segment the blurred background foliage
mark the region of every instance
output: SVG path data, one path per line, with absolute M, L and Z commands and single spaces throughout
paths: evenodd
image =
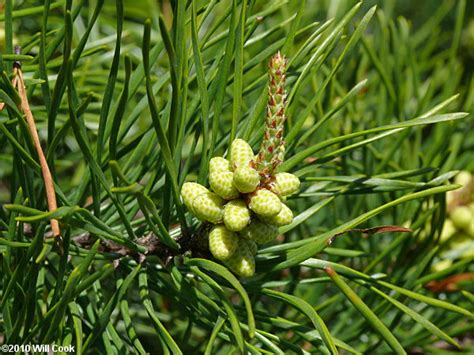
M 83 352 L 132 353 L 192 353 L 279 352 L 358 353 L 474 351 L 472 340 L 472 231 L 465 227 L 461 252 L 449 254 L 450 264 L 439 265 L 453 245 L 442 234 L 447 211 L 445 194 L 458 170 L 473 173 L 474 43 L 474 3 L 470 1 L 365 1 L 360 6 L 354 1 L 213 1 L 123 1 L 123 20 L 120 1 L 5 1 L 0 4 L 0 54 L 11 54 L 16 43 L 30 59 L 22 62 L 29 99 L 55 180 L 61 208 L 54 217 L 61 220 L 67 254 L 59 255 L 47 238 L 49 230 L 41 176 L 31 160 L 37 159 L 21 119 L 10 108 L 0 112 L 0 249 L 2 257 L 0 343 L 73 343 Z M 180 207 L 173 195 L 173 184 L 205 179 L 208 157 L 224 154 L 233 127 L 257 149 L 263 132 L 268 58 L 280 49 L 289 58 L 288 83 L 289 101 L 286 168 L 299 176 L 303 183 L 301 191 L 288 202 L 299 215 L 277 244 L 259 251 L 256 277 L 239 283 L 212 263 L 162 250 L 159 244 L 142 263 L 137 253 L 150 247 L 150 236 L 159 241 L 180 235 Z M 354 228 L 370 228 L 383 225 L 411 227 L 412 232 L 375 234 L 354 231 L 334 238 L 335 234 Z M 472 177 L 461 181 L 467 207 L 472 201 Z M 151 18 L 151 51 L 143 46 L 145 21 Z M 176 177 L 171 174 L 163 147 L 169 147 Z M 11 96 L 5 76 L 2 82 L 2 101 Z M 185 214 L 191 233 L 198 230 L 198 222 Z M 2 67 L 10 76 L 12 62 L 5 55 Z M 150 74 L 143 73 L 144 56 L 150 56 Z M 427 125 L 403 123 L 423 116 Z M 256 337 L 250 338 L 253 326 L 251 313 L 256 317 Z M 158 139 L 160 121 L 168 141 Z M 330 265 L 342 278 L 323 271 Z M 362 299 L 368 307 L 352 306 Z M 448 112 L 468 112 L 467 117 Z M 146 81 L 154 94 L 147 95 Z

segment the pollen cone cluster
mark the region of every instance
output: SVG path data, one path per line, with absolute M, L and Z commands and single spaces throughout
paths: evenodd
M 279 52 L 270 60 L 267 113 L 265 123 L 265 133 L 257 156 L 249 144 L 241 139 L 235 139 L 228 150 L 227 159 L 220 157 L 213 157 L 209 163 L 209 189 L 197 183 L 188 182 L 183 185 L 181 193 L 183 201 L 191 213 L 202 221 L 213 225 L 209 233 L 209 250 L 215 258 L 221 261 L 236 274 L 243 277 L 251 277 L 255 272 L 255 256 L 257 252 L 257 245 L 265 244 L 276 238 L 279 233 L 278 227 L 290 224 L 293 219 L 293 211 L 284 203 L 285 197 L 299 190 L 300 182 L 295 175 L 285 172 L 276 172 L 284 157 L 284 147 L 283 132 L 285 119 L 286 99 L 285 83 L 286 59 Z
M 257 250 L 257 244 L 264 244 L 273 240 L 278 234 L 278 227 L 291 223 L 293 219 L 293 214 L 290 208 L 283 203 L 282 199 L 298 190 L 300 182 L 296 176 L 288 173 L 278 173 L 273 176 L 268 184 L 263 184 L 261 174 L 253 168 L 254 153 L 248 143 L 241 139 L 235 139 L 231 145 L 229 152 L 229 160 L 219 157 L 215 157 L 210 160 L 208 180 L 210 185 L 210 189 L 193 182 L 186 182 L 183 186 L 181 192 L 183 201 L 187 207 L 198 219 L 213 224 L 209 234 L 209 250 L 215 258 L 223 262 L 227 267 L 240 276 L 249 277 L 255 273 L 255 263 L 254 256 Z

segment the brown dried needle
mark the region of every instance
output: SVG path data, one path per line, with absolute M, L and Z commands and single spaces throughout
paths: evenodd
M 46 158 L 42 149 L 35 122 L 34 117 L 31 111 L 27 97 L 22 71 L 17 63 L 15 66 L 15 78 L 12 85 L 16 86 L 20 97 L 21 105 L 21 109 L 25 115 L 29 131 L 31 135 L 39 160 L 43 177 L 49 212 L 57 209 L 57 203 L 53 180 Z M 53 235 L 56 239 L 61 236 L 58 220 L 51 218 L 50 223 Z

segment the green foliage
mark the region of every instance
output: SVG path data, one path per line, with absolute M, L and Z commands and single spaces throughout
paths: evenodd
M 472 155 L 474 94 L 473 3 L 466 1 L 393 1 L 357 3 L 350 1 L 175 0 L 151 1 L 7 1 L 0 5 L 0 100 L 6 107 L 0 114 L 0 344 L 52 343 L 75 346 L 78 353 L 302 353 L 341 353 L 440 352 L 459 348 L 472 353 L 474 349 L 466 339 L 472 332 L 472 282 L 460 281 L 453 292 L 425 287 L 429 281 L 441 282 L 450 276 L 473 274 L 472 258 L 459 258 L 445 271 L 432 271 L 442 246 L 440 238 L 446 214 L 445 192 L 459 188 L 451 182 L 458 170 L 474 171 Z M 240 280 L 226 268 L 213 260 L 205 244 L 208 231 L 186 208 L 178 195 L 186 180 L 207 185 L 209 159 L 221 155 L 235 138 L 245 139 L 257 152 L 263 134 L 267 88 L 267 60 L 280 49 L 288 59 L 287 81 L 288 99 L 285 161 L 279 169 L 296 174 L 302 182 L 299 190 L 285 201 L 294 213 L 293 223 L 279 227 L 284 236 L 257 251 L 255 276 Z M 54 178 L 59 209 L 48 212 L 38 158 L 18 104 L 20 98 L 10 83 L 14 60 L 21 60 L 30 103 Z M 52 218 L 61 221 L 64 253 L 59 253 L 51 237 L 49 222 Z M 14 54 L 14 43 L 22 46 L 22 54 Z M 411 228 L 380 228 L 386 224 Z

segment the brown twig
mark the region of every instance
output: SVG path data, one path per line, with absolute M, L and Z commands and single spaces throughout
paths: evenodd
M 43 177 L 49 212 L 57 209 L 57 205 L 56 196 L 54 188 L 53 180 L 46 158 L 42 149 L 35 122 L 34 117 L 31 111 L 27 97 L 22 71 L 19 65 L 15 65 L 14 72 L 15 76 L 13 80 L 13 85 L 17 87 L 21 102 L 21 109 L 25 115 L 27 123 L 39 160 Z M 52 231 L 54 237 L 59 239 L 61 235 L 58 220 L 52 218 L 50 221 Z

